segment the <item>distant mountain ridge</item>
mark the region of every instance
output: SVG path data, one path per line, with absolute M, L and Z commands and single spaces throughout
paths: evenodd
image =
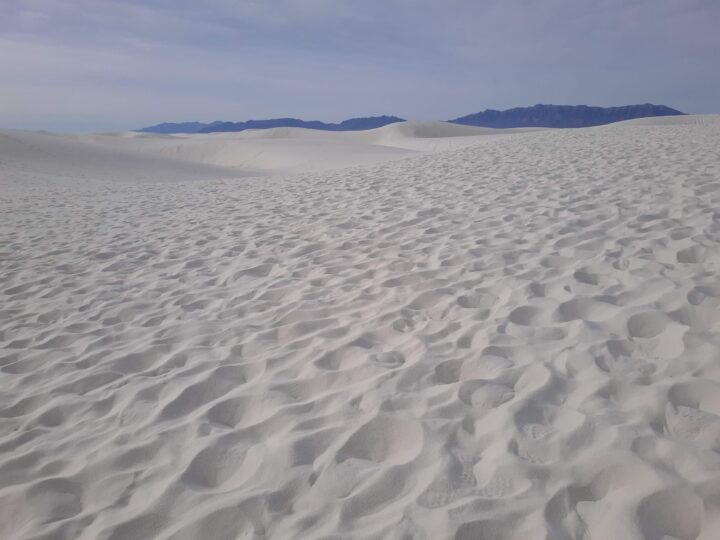
M 680 111 L 661 105 L 648 104 L 644 104 L 605 108 L 582 105 L 569 106 L 565 105 L 546 105 L 540 104 L 530 107 L 515 108 L 502 111 L 490 109 L 451 120 L 451 123 L 473 126 L 495 128 L 535 127 L 558 128 L 573 128 L 603 125 L 624 120 L 647 117 L 683 115 Z
M 327 123 L 319 121 L 309 121 L 293 118 L 283 118 L 263 120 L 251 120 L 243 122 L 232 122 L 216 121 L 208 124 L 196 122 L 170 123 L 164 123 L 143 128 L 137 131 L 168 134 L 173 133 L 203 133 L 226 132 L 238 132 L 250 129 L 265 129 L 279 127 L 292 127 L 331 131 L 355 131 L 372 129 L 399 122 L 406 121 L 400 117 L 382 115 L 382 116 L 353 118 L 337 123 Z
M 209 124 L 198 122 L 182 122 L 180 123 L 163 123 L 139 129 L 135 131 L 142 132 L 157 133 L 162 134 L 185 133 L 197 133 Z
M 450 123 L 481 127 L 500 128 L 528 127 L 571 128 L 597 126 L 630 119 L 648 117 L 683 115 L 683 113 L 665 105 L 642 104 L 606 108 L 581 105 L 548 105 L 540 104 L 529 107 L 514 108 L 502 111 L 491 109 L 449 120 Z M 406 121 L 398 116 L 380 116 L 353 118 L 337 123 L 327 123 L 320 121 L 309 121 L 293 118 L 283 118 L 237 122 L 216 121 L 211 123 L 192 122 L 172 123 L 163 123 L 139 129 L 136 131 L 165 134 L 186 133 L 238 132 L 250 129 L 265 129 L 277 127 L 295 127 L 328 131 L 357 131 L 377 128 L 394 123 Z

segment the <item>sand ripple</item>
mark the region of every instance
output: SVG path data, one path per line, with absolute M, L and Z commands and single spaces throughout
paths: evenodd
M 277 538 L 578 539 L 709 540 L 720 537 L 720 197 L 719 124 L 711 121 L 685 125 L 624 125 L 488 137 L 473 147 L 362 168 L 290 177 L 172 184 L 11 183 L 0 194 L 0 535 L 1 539 L 168 540 Z

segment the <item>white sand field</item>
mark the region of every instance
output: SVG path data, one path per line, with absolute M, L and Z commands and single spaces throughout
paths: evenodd
M 434 123 L 408 123 L 350 135 L 286 129 L 230 134 L 163 136 L 131 134 L 80 135 L 0 131 L 0 540 L 74 540 L 397 539 L 520 540 L 717 540 L 720 536 L 720 116 L 645 119 L 590 129 L 497 131 Z

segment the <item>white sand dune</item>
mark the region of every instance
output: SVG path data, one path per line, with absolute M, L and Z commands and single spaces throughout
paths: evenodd
M 20 179 L 31 181 L 42 179 L 54 181 L 61 180 L 82 180 L 112 182 L 123 181 L 146 182 L 173 182 L 197 179 L 214 179 L 227 176 L 256 176 L 264 172 L 259 170 L 230 171 L 208 164 L 183 162 L 150 152 L 139 152 L 120 144 L 97 145 L 87 141 L 75 135 L 16 131 L 0 131 L 0 181 L 7 182 Z M 113 136 L 112 140 L 121 140 L 122 136 Z
M 137 152 L 153 156 L 237 169 L 248 175 L 260 173 L 271 174 L 326 170 L 381 162 L 408 157 L 421 152 L 435 152 L 475 145 L 490 135 L 506 135 L 529 130 L 502 130 L 464 126 L 442 122 L 403 122 L 372 130 L 356 132 L 331 132 L 299 128 L 277 128 L 230 133 L 181 135 L 115 134 L 80 136 L 83 142 L 102 147 Z
M 397 146 L 327 136 L 271 133 L 177 137 L 3 134 L 0 144 L 0 539 L 101 540 L 359 539 L 608 540 L 716 540 L 720 533 L 720 121 L 717 116 L 659 125 L 634 123 L 586 129 L 453 136 L 439 146 L 471 145 L 433 154 L 404 147 L 444 139 L 402 126 L 384 130 Z M 269 154 L 242 162 L 267 172 L 329 166 L 310 159 L 328 160 L 344 169 L 245 179 L 231 158 L 249 140 Z M 394 155 L 386 162 L 347 168 L 346 151 L 362 162 L 361 148 L 378 147 Z M 283 155 L 297 139 L 314 152 L 308 161 Z M 277 162 L 270 155 L 272 137 L 279 143 Z M 104 181 L 156 178 L 157 182 Z
M 126 137 L 122 134 L 85 137 L 86 143 L 102 148 L 122 148 L 126 151 L 180 161 L 231 168 L 240 171 L 245 176 L 258 171 L 262 174 L 299 172 L 340 168 L 385 161 L 414 155 L 412 151 L 400 148 L 376 145 L 360 141 L 344 140 L 339 137 L 325 137 L 323 133 L 312 130 L 301 130 L 309 133 L 304 137 L 281 137 L 270 134 L 266 137 L 246 137 L 241 133 L 192 135 L 188 136 Z
M 694 125 L 711 125 L 717 123 L 720 115 L 684 115 L 680 116 L 668 116 L 640 118 L 618 122 L 605 127 L 634 125 L 641 126 L 671 126 Z
M 463 126 L 441 122 L 406 122 L 361 132 L 330 132 L 300 128 L 278 128 L 231 133 L 180 135 L 161 135 L 141 133 L 86 134 L 82 135 L 12 131 L 0 131 L 0 166 L 7 172 L 24 173 L 29 179 L 64 177 L 105 181 L 174 182 L 196 179 L 249 177 L 336 169 L 400 159 L 421 153 L 436 152 L 476 145 L 489 135 L 506 135 L 528 130 L 501 130 Z

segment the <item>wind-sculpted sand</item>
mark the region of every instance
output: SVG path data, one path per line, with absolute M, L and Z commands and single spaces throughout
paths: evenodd
M 471 146 L 437 153 L 398 155 L 386 163 L 280 177 L 242 178 L 209 179 L 217 163 L 193 165 L 200 181 L 138 184 L 51 177 L 49 165 L 38 178 L 0 157 L 0 412 L 0 539 L 161 540 L 307 539 L 658 540 L 715 540 L 720 530 L 720 119 L 706 117 L 578 129 L 476 137 Z M 119 156 L 106 176 L 131 179 Z M 174 162 L 158 157 L 152 166 L 169 176 Z M 105 151 L 106 143 L 76 141 Z

